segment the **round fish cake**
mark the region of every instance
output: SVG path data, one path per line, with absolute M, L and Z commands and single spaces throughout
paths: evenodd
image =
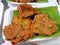
M 34 36 L 33 31 L 31 30 L 23 30 L 22 26 L 19 24 L 11 24 L 7 26 L 4 28 L 4 34 L 7 40 L 11 41 L 13 45 L 14 44 L 15 44 L 22 41 L 25 41 L 33 36 Z
M 56 22 L 50 19 L 49 20 L 48 14 L 39 14 L 35 15 L 35 17 L 33 21 L 32 26 L 31 26 L 33 31 L 35 32 L 33 33 L 36 33 L 40 35 L 51 35 L 57 31 L 58 30 L 58 26 L 57 26 Z
M 14 17 L 12 21 L 12 23 L 18 24 L 22 24 L 21 25 L 24 30 L 30 30 L 32 22 L 32 21 L 29 17 L 27 18 L 22 17 L 18 15 L 19 16 Z
M 21 4 L 23 5 L 18 5 L 18 9 L 21 16 L 23 17 L 27 17 L 40 13 L 40 12 L 37 8 L 33 8 L 31 5 L 27 4 Z
M 4 34 L 7 40 L 11 40 L 17 37 L 18 34 L 21 34 L 22 29 L 23 30 L 21 25 L 17 24 L 11 24 L 7 26 L 4 28 Z M 20 37 L 19 36 L 19 38 L 20 38 Z

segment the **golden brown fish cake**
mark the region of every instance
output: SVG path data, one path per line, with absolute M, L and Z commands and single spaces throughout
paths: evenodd
M 22 24 L 20 25 L 24 28 L 22 29 L 29 30 L 31 27 L 32 20 L 29 18 L 25 18 L 18 15 L 19 16 L 14 17 L 12 21 L 12 23 L 18 24 Z
M 33 36 L 34 36 L 33 32 L 28 30 L 25 30 L 21 31 L 21 34 L 17 34 L 17 37 L 16 38 L 11 40 L 12 43 L 15 44 L 19 42 L 25 41 L 29 39 Z
M 20 24 L 10 24 L 10 25 L 5 27 L 4 30 L 4 34 L 7 40 L 11 41 L 14 45 L 15 44 L 22 41 L 26 41 L 27 40 L 33 36 L 34 36 L 33 31 L 31 30 L 24 30 Z
M 54 20 L 49 19 L 48 15 L 46 14 L 40 14 L 36 15 L 33 21 L 32 26 L 32 31 L 33 29 L 34 33 L 38 33 L 40 35 L 51 35 L 57 31 L 58 29 L 56 22 L 52 21 Z
M 18 5 L 18 9 L 22 17 L 28 17 L 39 13 L 41 12 L 37 9 L 32 7 L 31 5 L 27 4 L 20 4 L 22 5 Z
M 11 24 L 7 26 L 4 28 L 4 34 L 7 40 L 11 40 L 15 38 L 19 32 L 21 34 L 22 29 L 23 30 L 21 25 L 17 24 Z
M 14 43 L 14 44 L 20 41 L 24 41 L 33 36 L 34 34 L 33 34 L 33 31 L 29 29 L 31 28 L 31 23 L 32 23 L 32 20 L 30 18 L 24 18 L 19 15 L 13 18 L 11 26 L 7 26 L 4 30 L 6 30 L 4 32 L 7 39 L 8 39 L 12 41 L 12 43 Z M 9 35 L 11 33 L 11 34 L 14 34 L 12 35 L 12 39 L 11 36 Z M 7 33 L 5 33 L 6 31 L 8 32 L 8 34 Z M 19 26 L 21 26 L 21 30 Z M 11 32 L 9 33 L 9 32 Z M 9 28 L 10 28 L 10 29 Z M 7 30 L 8 30 L 8 31 Z M 9 38 L 8 38 L 9 37 Z M 10 39 L 11 38 L 11 39 Z

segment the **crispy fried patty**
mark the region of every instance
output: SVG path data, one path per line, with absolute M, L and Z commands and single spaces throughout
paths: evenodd
M 56 22 L 50 19 L 49 20 L 48 14 L 38 14 L 36 15 L 35 16 L 33 22 L 31 28 L 32 26 L 32 31 L 33 29 L 34 33 L 38 33 L 40 35 L 51 35 L 57 31 L 58 29 Z

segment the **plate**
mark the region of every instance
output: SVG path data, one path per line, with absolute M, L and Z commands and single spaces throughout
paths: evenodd
M 0 26 L 1 24 L 3 12 L 3 10 L 4 6 L 2 2 L 0 2 Z
M 4 15 L 4 19 L 3 28 L 4 30 L 4 27 L 10 24 L 11 24 L 12 17 L 13 15 L 13 11 L 18 9 L 16 8 L 18 7 L 12 7 L 8 9 L 7 9 Z M 30 39 L 27 41 L 25 42 L 29 42 L 42 41 L 52 39 L 54 38 L 33 38 L 35 39 Z M 39 6 L 40 5 L 34 6 L 36 5 L 32 6 L 38 8 L 49 7 L 53 6 L 57 6 L 59 5 L 53 5 L 55 4 L 47 3 L 49 4 L 44 4 L 42 7 L 41 5 Z M 4 33 L 3 31 L 3 35 L 2 33 L 3 38 L 5 41 L 6 42 L 2 45 L 11 45 L 11 43 L 5 39 Z M 60 8 L 58 8 L 59 10 L 60 13 Z M 60 6 L 59 6 L 59 7 L 60 7 Z

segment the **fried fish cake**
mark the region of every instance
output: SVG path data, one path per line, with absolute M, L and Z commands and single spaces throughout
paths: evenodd
M 20 35 L 22 30 L 23 30 L 21 25 L 17 24 L 11 24 L 7 26 L 4 28 L 4 34 L 7 40 L 11 40 L 15 38 L 20 32 Z
M 19 24 L 10 24 L 10 25 L 5 27 L 4 30 L 4 34 L 7 40 L 11 41 L 14 45 L 15 44 L 22 41 L 25 41 L 30 38 L 34 35 L 32 30 L 23 30 L 22 26 Z
M 31 5 L 27 4 L 20 4 L 22 5 L 18 5 L 18 9 L 22 17 L 28 17 L 39 13 L 41 12 L 37 9 L 32 7 Z
M 41 35 L 51 35 L 57 31 L 58 30 L 58 26 L 57 26 L 56 22 L 50 19 L 49 20 L 48 14 L 37 14 L 39 15 L 35 15 L 32 25 L 32 30 L 35 31 L 33 32 L 38 34 Z
M 22 30 L 20 34 L 17 34 L 16 38 L 11 40 L 12 43 L 15 44 L 19 42 L 28 40 L 29 39 L 33 36 L 34 36 L 33 32 L 30 30 L 23 30 L 23 32 Z
M 12 23 L 18 24 L 22 24 L 20 25 L 24 28 L 22 29 L 29 30 L 31 27 L 32 20 L 29 18 L 24 18 L 18 15 L 19 16 L 14 17 L 12 21 Z

